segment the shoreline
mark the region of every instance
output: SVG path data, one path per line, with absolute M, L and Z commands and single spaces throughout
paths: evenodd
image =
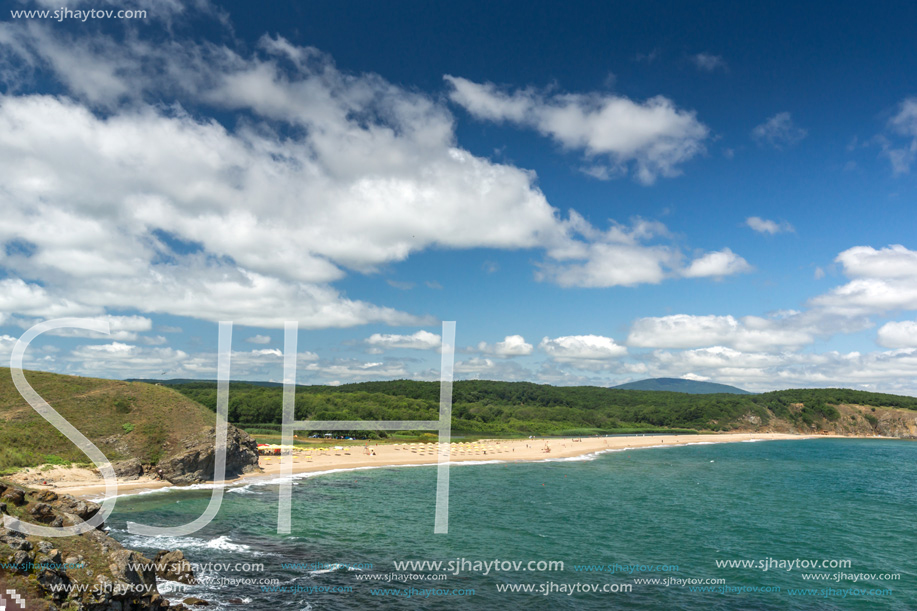
M 889 439 L 884 437 L 829 435 L 807 435 L 776 433 L 716 433 L 710 434 L 567 438 L 495 439 L 450 445 L 450 463 L 461 464 L 536 462 L 576 459 L 607 452 L 656 447 L 673 447 L 698 444 L 821 439 L 827 438 L 868 439 Z M 303 451 L 294 455 L 292 475 L 329 473 L 343 470 L 438 465 L 438 446 L 434 444 L 404 444 L 328 446 Z M 69 494 L 81 499 L 100 501 L 105 498 L 105 481 L 87 469 L 60 468 L 41 473 L 49 485 L 27 484 L 36 489 L 49 489 L 61 494 Z M 141 494 L 167 489 L 190 489 L 196 486 L 213 486 L 213 481 L 189 486 L 179 486 L 145 476 L 135 480 L 119 480 L 117 497 Z M 259 470 L 225 481 L 226 486 L 247 482 L 254 484 L 261 480 L 273 480 L 283 476 L 280 457 L 260 457 Z M 12 480 L 26 479 L 32 470 L 28 469 L 13 476 Z M 59 481 L 54 475 L 63 476 Z

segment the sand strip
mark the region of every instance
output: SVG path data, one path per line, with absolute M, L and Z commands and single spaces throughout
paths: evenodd
M 492 440 L 451 444 L 449 448 L 449 460 L 456 463 L 478 461 L 526 462 L 576 457 L 606 451 L 659 446 L 663 447 L 704 443 L 716 443 L 779 440 L 794 440 L 833 437 L 824 435 L 799 435 L 772 433 L 725 433 L 694 435 L 651 435 L 643 436 Z M 293 458 L 293 474 L 308 473 L 367 467 L 436 464 L 444 447 L 436 444 L 386 444 L 371 445 L 329 446 L 296 453 Z M 28 469 L 8 479 L 39 489 L 51 489 L 60 494 L 69 494 L 81 498 L 97 498 L 105 494 L 104 481 L 89 469 L 70 469 L 62 467 L 44 471 Z M 119 482 L 119 495 L 138 493 L 172 486 L 171 484 L 146 477 L 140 479 Z M 281 475 L 281 457 L 262 457 L 259 462 L 262 471 L 247 474 L 231 482 L 247 481 L 256 478 L 275 478 Z

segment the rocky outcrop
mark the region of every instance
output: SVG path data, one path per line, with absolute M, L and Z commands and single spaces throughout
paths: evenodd
M 34 503 L 29 503 L 26 507 L 26 509 L 34 521 L 47 524 L 53 521 L 56 516 L 50 504 L 39 502 Z
M 171 456 L 160 461 L 156 468 L 163 470 L 163 478 L 174 484 L 190 484 L 213 480 L 215 460 L 215 429 L 211 428 L 205 436 L 196 435 L 182 441 L 182 449 Z M 257 444 L 254 439 L 242 430 L 230 425 L 227 434 L 226 479 L 237 477 L 241 474 L 256 470 L 258 466 Z
M 62 512 L 72 514 L 85 521 L 96 515 L 101 508 L 99 504 L 89 501 L 80 500 L 70 495 L 63 495 L 58 499 L 57 506 Z
M 135 458 L 111 464 L 116 476 L 120 479 L 127 480 L 133 480 L 138 479 L 143 474 L 144 470 L 140 460 Z
M 917 439 L 917 410 L 887 407 L 879 407 L 850 404 L 831 404 L 830 407 L 837 411 L 834 420 L 823 417 L 810 418 L 808 422 L 799 418 L 780 418 L 768 409 L 765 419 L 750 412 L 739 418 L 731 432 L 779 433 L 811 435 L 823 434 L 853 436 L 879 436 L 906 439 Z M 788 405 L 789 410 L 797 415 L 805 409 L 805 403 L 793 403 Z
M 157 576 L 152 561 L 135 551 L 127 549 L 99 528 L 77 537 L 66 537 L 48 540 L 0 527 L 0 582 L 8 583 L 28 597 L 30 609 L 106 611 L 180 611 L 188 609 L 183 605 L 171 605 L 158 593 Z M 56 525 L 77 523 L 94 515 L 101 509 L 98 504 L 51 492 L 14 488 L 0 484 L 10 512 L 24 522 Z M 195 583 L 190 564 L 181 552 L 166 552 L 156 558 L 175 565 L 169 577 L 188 584 Z
M 209 606 L 208 602 L 202 599 L 194 597 L 190 597 L 183 600 L 183 604 L 191 606 Z
M 151 566 L 151 561 L 134 551 L 122 548 L 109 553 L 109 567 L 114 580 L 130 586 L 135 590 L 147 589 L 151 590 L 156 588 L 156 575 Z
M 68 598 L 67 592 L 72 583 L 72 581 L 65 571 L 56 569 L 44 569 L 37 575 L 37 584 L 43 591 L 47 592 L 50 597 L 57 602 L 61 602 Z
M 35 495 L 36 500 L 41 502 L 48 503 L 52 502 L 57 501 L 59 497 L 55 492 L 48 490 L 44 490 L 39 492 Z
M 197 582 L 190 563 L 185 557 L 181 550 L 172 551 L 162 550 L 158 552 L 154 561 L 155 565 L 156 575 L 161 579 L 178 582 L 189 585 L 195 585 Z
M 16 506 L 20 506 L 25 504 L 25 493 L 22 489 L 14 488 L 7 488 L 0 496 L 0 501 L 4 501 Z

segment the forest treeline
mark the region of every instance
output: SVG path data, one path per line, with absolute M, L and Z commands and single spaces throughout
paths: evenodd
M 564 432 L 604 432 L 658 429 L 730 430 L 747 426 L 750 421 L 765 424 L 775 417 L 796 425 L 814 426 L 820 422 L 838 420 L 836 405 L 849 404 L 917 410 L 917 398 L 845 389 L 795 389 L 748 395 L 720 394 L 699 395 L 674 392 L 624 390 L 598 387 L 558 387 L 525 382 L 459 381 L 453 384 L 453 430 L 470 433 L 533 434 L 556 434 Z M 439 417 L 439 382 L 396 380 L 329 386 L 297 386 L 294 412 L 297 420 L 434 420 Z M 229 422 L 247 425 L 282 423 L 282 387 L 240 383 L 230 384 Z M 216 409 L 216 382 L 176 381 L 168 385 L 212 410 Z

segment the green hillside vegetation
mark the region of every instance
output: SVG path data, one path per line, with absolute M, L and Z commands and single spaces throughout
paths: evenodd
M 36 391 L 57 411 L 92 441 L 113 462 L 129 458 L 138 458 L 142 463 L 153 464 L 171 447 L 180 440 L 214 425 L 214 414 L 171 388 L 147 384 L 68 376 L 41 372 L 26 372 L 26 378 Z M 47 463 L 56 464 L 88 463 L 89 459 L 65 437 L 33 410 L 20 395 L 13 384 L 9 368 L 0 368 L 0 473 Z
M 752 394 L 746 391 L 730 385 L 676 378 L 653 378 L 619 385 L 612 388 L 626 390 L 667 391 L 694 394 L 713 394 L 718 393 L 741 394 Z
M 787 390 L 755 395 L 717 394 L 694 395 L 674 392 L 641 391 L 588 387 L 556 387 L 525 382 L 459 381 L 453 387 L 453 430 L 458 434 L 485 436 L 542 435 L 675 431 L 779 430 L 856 432 L 868 434 L 878 426 L 887 428 L 888 408 L 917 411 L 917 398 L 842 389 Z M 135 457 L 145 464 L 154 464 L 177 449 L 180 441 L 212 428 L 216 399 L 216 382 L 177 382 L 172 386 L 76 377 L 29 371 L 26 376 L 39 394 L 99 447 L 112 462 Z M 439 383 L 398 380 L 333 386 L 299 386 L 296 395 L 296 418 L 331 420 L 438 420 Z M 0 368 L 0 473 L 41 464 L 88 464 L 88 458 L 30 407 L 13 387 L 9 369 Z M 230 394 L 230 421 L 252 431 L 277 432 L 281 421 L 282 387 L 233 382 Z M 354 431 L 354 437 L 385 436 L 384 432 Z M 855 413 L 843 406 L 868 406 Z
M 842 389 L 818 389 L 786 390 L 754 395 L 718 394 L 695 395 L 671 392 L 621 390 L 597 387 L 556 387 L 525 382 L 459 381 L 453 385 L 453 430 L 457 432 L 488 434 L 578 434 L 684 429 L 722 431 L 760 427 L 778 421 L 791 427 L 810 428 L 838 421 L 840 414 L 836 406 L 844 404 L 917 410 L 917 398 Z M 295 409 L 296 419 L 349 420 L 389 420 L 412 419 L 434 420 L 438 418 L 439 383 L 398 380 L 331 386 L 297 386 Z M 229 420 L 249 429 L 259 424 L 275 426 L 282 422 L 280 387 L 255 386 L 247 383 L 232 383 L 230 389 Z M 177 390 L 214 411 L 216 402 L 216 385 L 213 381 L 175 384 Z M 356 432 L 357 436 L 375 435 L 369 432 Z

